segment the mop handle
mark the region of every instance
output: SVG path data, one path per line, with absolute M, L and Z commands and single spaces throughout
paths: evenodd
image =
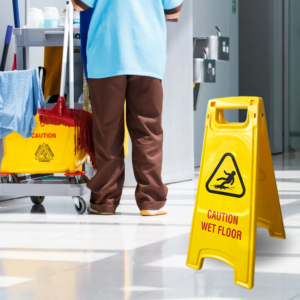
M 69 4 L 67 4 L 66 9 L 66 14 L 64 32 L 64 38 L 63 51 L 62 66 L 61 81 L 60 92 L 60 96 L 63 97 L 65 96 L 65 92 L 66 74 L 67 65 L 68 41 L 68 37 L 69 39 L 68 32 L 69 31 L 68 28 L 69 25 L 68 18 Z
M 2 58 L 0 67 L 0 71 L 4 71 L 5 69 L 6 62 L 8 54 L 9 47 L 11 40 L 13 28 L 13 26 L 8 25 L 7 28 L 5 39 L 5 43 L 4 45 Z
M 20 28 L 20 24 L 19 11 L 18 0 L 12 0 L 13 6 L 14 18 L 15 28 Z
M 73 1 L 70 1 L 69 12 L 69 92 L 70 108 L 73 109 L 74 109 L 74 45 L 73 26 L 73 14 L 74 8 L 72 2 Z

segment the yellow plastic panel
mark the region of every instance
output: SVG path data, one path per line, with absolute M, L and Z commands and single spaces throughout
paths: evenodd
M 74 149 L 74 128 L 62 126 L 45 125 L 42 128 L 37 115 L 35 119 L 37 125 L 34 130 L 31 138 L 26 139 L 22 137 L 17 133 L 13 133 L 4 138 L 4 155 L 1 166 L 1 172 L 17 173 L 22 174 L 63 173 L 73 173 L 81 169 L 81 164 L 85 161 L 86 153 L 83 151 L 78 151 L 75 156 Z
M 258 191 L 257 197 L 258 201 L 256 208 L 257 208 L 257 224 L 262 227 L 266 228 L 269 232 L 270 236 L 279 238 L 284 239 L 286 238 L 285 233 L 277 188 L 275 176 L 273 168 L 273 164 L 272 160 L 268 134 L 267 130 L 265 114 L 263 107 L 262 106 L 260 113 L 260 117 L 261 121 L 260 126 L 260 136 L 259 159 Z
M 257 222 L 268 229 L 271 236 L 285 238 L 284 230 L 275 178 L 273 169 L 264 113 L 263 102 L 261 98 L 253 97 L 236 97 L 211 100 L 208 105 L 205 133 L 200 172 L 192 227 L 187 261 L 187 265 L 195 269 L 202 268 L 204 258 L 213 258 L 221 260 L 234 268 L 235 273 L 235 283 L 246 288 L 251 289 L 254 283 L 255 250 L 256 242 L 256 230 Z M 245 123 L 228 123 L 224 116 L 224 109 L 248 109 L 248 116 Z M 258 181 L 260 165 L 266 176 L 264 181 Z M 255 209 L 262 202 L 262 208 Z M 265 191 L 260 193 L 260 189 L 270 189 Z

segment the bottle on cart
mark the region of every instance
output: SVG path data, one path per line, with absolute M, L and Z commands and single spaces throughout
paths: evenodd
M 80 28 L 80 12 L 79 12 L 75 10 L 74 9 L 73 18 L 73 27 L 76 28 Z M 60 16 L 59 27 L 63 27 L 65 26 L 66 10 L 67 9 L 62 9 L 61 12 Z
M 44 28 L 58 28 L 59 22 L 59 13 L 56 7 L 45 7 L 44 18 Z
M 40 16 L 39 19 L 39 28 L 44 28 L 44 14 L 42 10 L 40 9 L 38 9 L 39 15 Z
M 66 13 L 66 9 L 62 9 L 61 12 L 60 18 L 59 27 L 64 27 L 65 25 Z
M 27 28 L 43 28 L 44 26 L 44 17 L 43 13 L 40 9 L 36 8 L 30 8 L 30 9 L 27 21 Z
M 73 27 L 76 28 L 80 28 L 80 12 L 75 10 L 74 8 L 73 19 Z

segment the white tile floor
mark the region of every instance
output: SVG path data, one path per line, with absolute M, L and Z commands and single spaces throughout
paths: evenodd
M 0 300 L 39 299 L 63 300 L 134 299 L 140 300 L 167 299 L 185 300 L 204 299 L 261 299 L 300 300 L 300 164 L 297 160 L 298 171 L 288 156 L 275 156 L 274 162 L 287 239 L 281 240 L 271 238 L 266 230 L 259 227 L 257 233 L 257 244 L 255 286 L 251 291 L 233 284 L 233 269 L 218 260 L 206 259 L 202 271 L 196 271 L 185 266 L 186 257 L 197 183 L 198 171 L 195 172 L 195 180 L 169 185 L 168 205 L 170 212 L 167 216 L 141 217 L 134 201 L 134 189 L 126 188 L 117 214 L 113 216 L 76 215 L 71 198 L 46 198 L 43 206 L 33 206 L 28 198 L 14 200 L 0 203 Z

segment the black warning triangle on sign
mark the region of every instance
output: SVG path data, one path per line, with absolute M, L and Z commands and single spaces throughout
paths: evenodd
M 222 158 L 212 174 L 206 183 L 206 188 L 208 192 L 232 197 L 240 198 L 244 196 L 246 191 L 244 183 L 239 169 L 235 159 L 234 155 L 230 153 L 226 153 Z

